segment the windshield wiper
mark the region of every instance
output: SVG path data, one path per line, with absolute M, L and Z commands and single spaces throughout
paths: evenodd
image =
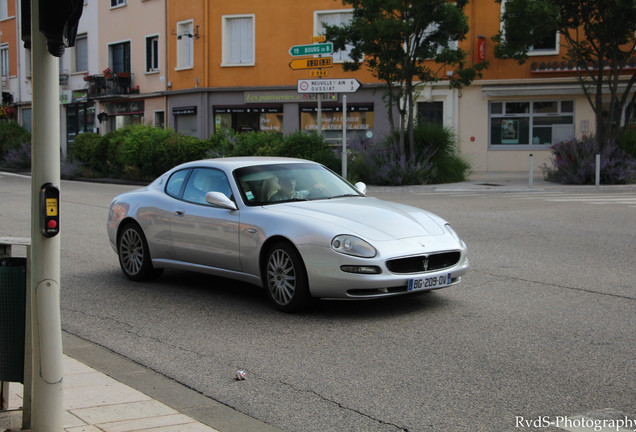
M 328 199 L 340 198 L 347 197 L 360 197 L 363 195 L 355 194 L 341 194 L 343 195 L 338 195 L 329 197 Z

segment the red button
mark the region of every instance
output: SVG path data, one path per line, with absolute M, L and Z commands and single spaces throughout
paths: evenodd
M 48 228 L 53 229 L 57 227 L 57 222 L 54 220 L 49 220 L 47 224 L 48 226 Z

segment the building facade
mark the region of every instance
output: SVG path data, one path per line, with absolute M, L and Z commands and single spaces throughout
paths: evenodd
M 98 2 L 98 27 L 99 37 L 98 58 L 99 63 L 98 72 L 88 86 L 89 97 L 98 102 L 97 117 L 102 133 L 139 123 L 165 127 L 166 55 L 165 49 L 166 27 L 166 0 L 103 0 Z
M 327 140 L 335 143 L 341 141 L 342 125 L 343 94 L 326 92 L 319 94 L 298 92 L 297 83 L 299 79 L 310 79 L 315 70 L 305 69 L 292 70 L 291 46 L 312 44 L 312 37 L 323 32 L 322 22 L 345 23 L 351 18 L 352 12 L 333 0 L 316 0 L 301 2 L 285 0 L 224 2 L 218 1 L 194 0 L 188 2 L 168 1 L 168 48 L 169 56 L 168 125 L 179 132 L 205 138 L 222 129 L 229 128 L 242 132 L 255 131 L 272 131 L 286 134 L 298 130 L 317 130 L 319 98 L 322 131 Z M 375 82 L 368 72 L 345 73 L 340 66 L 347 53 L 333 53 L 333 68 L 321 69 L 326 78 L 355 78 L 366 83 L 362 89 L 348 95 L 347 108 L 349 136 L 376 137 L 376 131 L 387 131 L 389 126 L 383 102 L 380 83 Z
M 311 78 L 312 70 L 291 70 L 290 46 L 308 44 L 323 31 L 322 22 L 333 24 L 345 23 L 352 17 L 352 10 L 333 0 L 314 0 L 303 2 L 284 0 L 239 0 L 232 2 L 193 0 L 186 4 L 176 0 L 168 0 L 168 125 L 183 133 L 203 138 L 225 127 L 240 131 L 271 130 L 286 133 L 297 130 L 315 130 L 317 126 L 317 95 L 297 93 L 297 80 Z M 440 123 L 457 131 L 460 152 L 470 161 L 474 171 L 527 171 L 531 154 L 536 171 L 550 158 L 552 145 L 560 141 L 594 133 L 594 114 L 576 78 L 574 66 L 564 58 L 565 52 L 558 33 L 530 48 L 528 61 L 520 66 L 514 59 L 495 59 L 493 38 L 501 27 L 500 16 L 505 5 L 491 0 L 473 0 L 466 8 L 471 28 L 466 39 L 458 42 L 460 48 L 468 52 L 473 62 L 488 61 L 489 66 L 480 78 L 461 90 L 451 89 L 445 81 L 420 86 L 416 105 L 418 121 Z M 347 52 L 333 53 L 333 67 L 322 71 L 329 78 L 357 78 L 363 85 L 360 90 L 347 96 L 351 111 L 347 116 L 351 129 L 347 135 L 381 139 L 389 133 L 388 114 L 382 98 L 382 85 L 366 71 L 344 72 L 340 64 L 347 59 Z M 329 141 L 338 142 L 341 132 L 342 93 L 322 94 L 322 130 Z M 442 73 L 450 76 L 455 72 L 449 68 Z
M 346 94 L 347 139 L 381 140 L 391 131 L 383 96 L 385 87 L 366 69 L 345 73 L 341 64 L 348 59 L 347 50 L 318 56 L 293 56 L 292 46 L 312 44 L 324 31 L 322 23 L 345 24 L 352 18 L 352 10 L 336 0 L 237 0 L 230 2 L 211 0 L 86 0 L 75 47 L 67 49 L 60 62 L 62 154 L 78 133 L 91 131 L 103 134 L 136 122 L 172 128 L 180 133 L 205 138 L 227 127 L 240 132 L 271 131 L 285 134 L 300 130 L 319 130 L 333 144 L 341 144 L 344 93 L 326 91 L 320 94 L 299 92 L 298 80 L 356 79 L 363 85 L 355 92 Z M 418 86 L 415 115 L 419 122 L 440 123 L 456 131 L 460 153 L 469 160 L 474 171 L 526 171 L 532 154 L 536 171 L 551 155 L 551 146 L 559 141 L 594 134 L 594 114 L 576 78 L 575 66 L 567 62 L 559 33 L 536 43 L 526 64 L 495 58 L 492 37 L 499 32 L 505 1 L 473 0 L 465 7 L 471 29 L 465 39 L 457 42 L 473 63 L 487 61 L 489 65 L 480 78 L 461 90 L 450 89 L 446 80 Z M 3 100 L 15 108 L 18 119 L 24 126 L 30 127 L 30 53 L 21 47 L 18 0 L 0 0 L 0 66 Z M 328 67 L 314 68 L 303 60 L 331 57 Z M 451 67 L 442 71 L 442 77 L 454 75 Z M 634 68 L 625 72 L 625 82 L 634 72 Z

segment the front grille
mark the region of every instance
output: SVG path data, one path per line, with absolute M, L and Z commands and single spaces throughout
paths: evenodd
M 393 273 L 419 273 L 429 271 L 434 271 L 454 266 L 459 262 L 461 255 L 459 251 L 453 251 L 426 255 L 421 255 L 389 260 L 387 262 L 387 268 Z

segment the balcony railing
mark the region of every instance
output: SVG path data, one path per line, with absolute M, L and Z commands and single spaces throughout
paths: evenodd
M 88 97 L 99 97 L 125 95 L 139 93 L 139 86 L 133 87 L 133 74 L 125 72 L 121 72 L 119 73 L 107 73 L 91 75 L 85 75 L 84 78 L 87 84 L 88 92 Z

